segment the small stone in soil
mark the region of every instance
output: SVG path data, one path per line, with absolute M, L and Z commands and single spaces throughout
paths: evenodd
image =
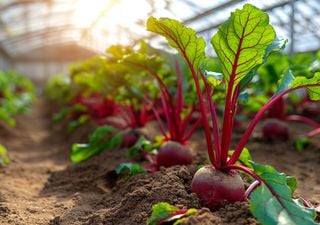
M 54 218 L 50 220 L 49 225 L 60 225 L 61 221 L 61 220 L 60 216 L 58 216 L 54 217 Z

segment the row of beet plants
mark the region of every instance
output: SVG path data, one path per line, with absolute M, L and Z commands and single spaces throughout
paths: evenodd
M 87 122 L 95 123 L 96 128 L 86 144 L 74 144 L 71 153 L 71 160 L 77 164 L 107 149 L 128 148 L 127 156 L 141 156 L 147 160 L 143 167 L 137 164 L 127 163 L 122 164 L 116 169 L 117 173 L 127 172 L 129 176 L 146 171 L 155 172 L 162 166 L 185 165 L 192 163 L 192 154 L 187 143 L 199 125 L 202 125 L 207 145 L 210 164 L 199 169 L 194 176 L 190 189 L 197 194 L 204 205 L 214 210 L 228 202 L 249 201 L 251 211 L 261 224 L 315 224 L 316 212 L 303 198 L 293 199 L 296 186 L 295 178 L 279 172 L 271 166 L 266 166 L 253 162 L 246 145 L 257 123 L 267 118 L 276 118 L 282 121 L 295 120 L 306 122 L 317 129 L 312 133 L 315 135 L 319 126 L 315 116 L 314 120 L 301 112 L 307 109 L 296 112 L 297 106 L 305 107 L 306 103 L 313 103 L 318 106 L 316 101 L 320 100 L 320 74 L 317 65 L 320 57 L 314 57 L 303 65 L 301 61 L 305 56 L 298 56 L 291 58 L 276 53 L 285 47 L 287 41 L 277 37 L 273 27 L 269 23 L 269 16 L 252 5 L 246 4 L 243 8 L 232 13 L 229 19 L 221 25 L 211 40 L 217 59 L 206 56 L 205 52 L 206 44 L 202 37 L 198 37 L 193 29 L 186 27 L 178 21 L 167 18 L 149 18 L 147 22 L 148 30 L 165 37 L 171 47 L 177 51 L 179 55 L 156 50 L 142 41 L 138 47 L 113 46 L 106 50 L 106 54 L 75 65 L 71 68 L 69 77 L 59 76 L 52 79 L 48 84 L 47 91 L 50 96 L 63 102 L 65 107 L 55 116 L 55 120 L 68 119 L 70 131 Z M 197 210 L 179 209 L 164 203 L 154 207 L 154 213 L 149 220 L 149 224 L 160 224 L 192 214 Z M 278 123 L 266 125 L 262 132 L 267 138 L 288 137 Z M 162 136 L 155 142 L 143 133 L 143 128 L 152 121 L 156 121 Z M 231 138 L 239 123 L 245 128 L 239 142 L 232 145 Z M 252 183 L 246 191 L 241 177 L 248 176 Z M 285 63 L 279 65 L 279 58 L 284 58 Z M 247 121 L 241 122 L 244 115 Z
M 310 126 L 310 131 L 306 134 L 304 134 L 296 139 L 296 148 L 301 151 L 309 142 L 311 138 L 320 132 L 320 125 L 319 121 L 320 109 L 320 102 L 310 99 L 305 89 L 303 90 L 299 90 L 282 97 L 271 107 L 268 110 L 264 116 L 264 123 L 262 127 L 262 136 L 267 139 L 287 140 L 289 137 L 288 121 L 297 121 L 302 122 Z M 257 71 L 259 77 L 252 82 L 248 89 L 250 93 L 250 97 L 245 103 L 245 107 L 239 107 L 238 111 L 243 110 L 247 116 L 252 116 L 263 106 L 277 89 L 278 85 L 278 81 L 286 70 L 290 69 L 295 76 L 303 76 L 311 78 L 313 74 L 320 71 L 320 50 L 317 54 L 309 53 L 300 53 L 292 56 L 276 54 L 271 55 L 268 59 Z M 237 121 L 239 125 L 239 119 Z
M 155 50 L 145 43 L 141 42 L 138 49 L 126 46 L 113 46 L 106 50 L 107 57 L 99 56 L 77 64 L 70 68 L 70 77 L 56 76 L 48 82 L 47 91 L 49 97 L 63 102 L 65 106 L 54 118 L 58 120 L 65 119 L 69 120 L 69 130 L 72 131 L 80 125 L 89 122 L 95 124 L 98 128 L 89 136 L 89 143 L 74 144 L 71 153 L 71 160 L 76 163 L 83 161 L 107 149 L 113 149 L 117 147 L 129 147 L 128 156 L 140 155 L 150 162 L 144 169 L 155 172 L 161 166 L 170 166 L 180 164 L 189 164 L 193 161 L 187 142 L 201 122 L 200 113 L 196 114 L 199 110 L 195 93 L 196 88 L 187 81 L 191 79 L 191 73 L 186 70 L 186 65 L 181 65 L 180 59 L 168 53 Z M 157 143 L 151 143 L 140 130 L 153 119 L 158 123 L 162 135 Z M 120 169 L 127 168 L 129 164 L 124 164 Z M 153 151 L 156 147 L 157 151 Z
M 231 146 L 231 138 L 240 95 L 244 93 L 248 84 L 255 78 L 258 67 L 265 62 L 270 54 L 280 50 L 284 47 L 286 41 L 277 38 L 275 31 L 269 23 L 268 15 L 252 5 L 246 4 L 243 8 L 232 13 L 228 20 L 219 27 L 218 32 L 211 38 L 211 43 L 220 61 L 222 68 L 222 74 L 209 72 L 202 63 L 206 59 L 205 50 L 206 44 L 203 38 L 197 36 L 194 30 L 185 26 L 178 21 L 166 18 L 157 19 L 153 17 L 149 18 L 147 25 L 148 30 L 163 36 L 168 40 L 169 45 L 178 51 L 183 57 L 188 65 L 197 88 L 197 94 L 203 119 L 203 123 L 208 149 L 208 153 L 211 164 L 200 168 L 194 176 L 191 186 L 192 191 L 210 208 L 220 207 L 226 202 L 242 201 L 246 199 L 250 202 L 250 210 L 260 223 L 265 224 L 315 224 L 316 212 L 314 208 L 309 208 L 307 202 L 300 199 L 294 199 L 293 194 L 296 188 L 296 182 L 294 178 L 278 172 L 273 167 L 261 165 L 249 160 L 249 151 L 245 146 L 255 126 L 264 116 L 266 111 L 272 107 L 283 98 L 286 94 L 303 88 L 307 90 L 310 100 L 315 101 L 320 100 L 320 73 L 316 72 L 307 77 L 302 74 L 293 74 L 291 70 L 285 71 L 277 81 L 277 87 L 268 101 L 262 106 L 249 123 L 239 141 L 235 146 Z M 218 85 L 223 85 L 225 90 L 224 114 L 221 130 L 219 127 L 215 104 L 212 100 L 212 95 Z M 237 171 L 249 175 L 254 181 L 246 191 L 242 179 Z M 201 90 L 200 85 L 203 81 L 205 88 L 205 95 Z M 205 99 L 210 105 L 209 110 L 204 106 Z M 211 115 L 210 121 L 206 116 Z
M 4 128 L 5 126 L 9 126 L 13 127 L 16 125 L 16 121 L 14 117 L 18 114 L 23 113 L 29 110 L 31 104 L 35 97 L 35 90 L 33 85 L 29 79 L 22 75 L 16 72 L 12 71 L 1 71 L 0 74 L 0 127 Z M 9 159 L 5 146 L 0 145 L 0 166 L 8 164 L 10 160 Z

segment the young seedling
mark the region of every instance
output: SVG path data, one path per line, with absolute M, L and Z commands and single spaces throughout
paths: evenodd
M 283 96 L 290 92 L 302 88 L 307 88 L 311 99 L 320 100 L 320 73 L 315 73 L 313 77 L 309 79 L 302 77 L 294 77 L 290 71 L 284 74 L 279 83 L 278 89 L 266 104 L 262 107 L 249 124 L 246 130 L 235 147 L 230 158 L 228 154 L 230 148 L 233 125 L 239 95 L 244 88 L 252 79 L 258 66 L 262 64 L 270 53 L 279 50 L 283 47 L 283 41 L 276 39 L 275 31 L 269 23 L 268 15 L 252 5 L 246 4 L 243 8 L 232 13 L 228 20 L 221 25 L 218 31 L 212 38 L 211 42 L 222 65 L 222 78 L 211 73 L 210 83 L 213 87 L 223 81 L 226 91 L 225 107 L 221 133 L 218 128 L 217 117 L 214 104 L 211 100 L 211 89 L 201 70 L 202 63 L 205 58 L 205 42 L 202 37 L 197 37 L 195 31 L 172 19 L 164 18 L 157 19 L 152 17 L 147 20 L 147 29 L 165 37 L 171 46 L 177 50 L 185 59 L 190 69 L 196 86 L 200 106 L 211 165 L 206 166 L 197 171 L 193 178 L 191 188 L 205 204 L 212 208 L 220 206 L 227 201 L 243 201 L 247 195 L 250 199 L 250 209 L 254 216 L 263 224 L 315 224 L 315 211 L 304 207 L 301 202 L 291 199 L 295 188 L 294 179 L 278 172 L 270 166 L 264 166 L 251 162 L 246 166 L 236 164 L 248 141 L 253 130 L 266 111 Z M 201 78 L 206 86 L 206 96 L 210 104 L 210 114 L 212 118 L 212 135 L 207 117 L 208 113 L 204 105 L 204 98 L 200 86 Z M 257 181 L 245 192 L 243 181 L 236 170 L 247 173 Z

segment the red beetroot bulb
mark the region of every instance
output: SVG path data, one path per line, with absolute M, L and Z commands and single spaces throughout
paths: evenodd
M 264 124 L 262 130 L 263 137 L 267 138 L 268 139 L 278 139 L 287 140 L 289 137 L 289 133 L 287 124 L 283 121 L 276 119 L 268 119 Z
M 217 170 L 212 166 L 205 166 L 198 170 L 194 176 L 191 185 L 192 192 L 197 194 L 200 200 L 206 204 L 209 208 L 213 209 L 223 205 L 227 202 L 231 202 L 242 201 L 245 199 L 245 190 L 244 183 L 242 179 L 238 173 L 234 170 L 230 170 L 226 172 Z
M 163 143 L 159 149 L 158 154 L 156 160 L 157 160 L 157 164 L 160 168 L 160 166 L 169 167 L 176 165 L 188 165 L 192 163 L 192 155 L 189 149 L 185 146 L 180 143 L 173 141 L 168 141 L 164 143 Z
M 122 145 L 120 146 L 127 148 L 131 147 L 136 143 L 140 136 L 140 135 L 137 131 L 133 130 L 128 130 L 124 132 L 123 135 Z
M 302 115 L 308 117 L 315 117 L 319 116 L 320 112 L 320 106 L 318 102 L 311 102 L 307 104 L 306 104 L 303 106 Z

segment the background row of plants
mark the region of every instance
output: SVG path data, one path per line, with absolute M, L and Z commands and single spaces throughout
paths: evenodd
M 30 109 L 31 104 L 35 97 L 35 89 L 31 81 L 25 77 L 25 76 L 13 71 L 0 71 L 0 126 L 3 130 L 7 126 L 15 127 L 16 123 L 15 116 L 20 113 L 24 113 Z M 0 166 L 5 165 L 9 163 L 9 158 L 7 154 L 7 150 L 0 142 Z
M 96 124 L 96 130 L 90 136 L 87 144 L 74 144 L 71 153 L 71 160 L 77 164 L 107 149 L 128 148 L 127 155 L 132 157 L 139 155 L 147 161 L 142 166 L 130 163 L 125 163 L 116 168 L 117 173 L 127 172 L 129 176 L 146 171 L 155 172 L 162 166 L 167 167 L 192 163 L 192 155 L 187 142 L 198 127 L 202 126 L 208 149 L 208 164 L 199 169 L 192 180 L 191 190 L 198 195 L 203 204 L 213 209 L 223 206 L 226 201 L 230 202 L 248 200 L 252 214 L 263 224 L 315 224 L 316 211 L 306 200 L 292 198 L 296 187 L 296 179 L 279 172 L 271 166 L 265 166 L 253 162 L 246 145 L 258 121 L 266 120 L 262 133 L 266 139 L 288 139 L 289 135 L 286 123 L 291 120 L 304 122 L 310 125 L 311 131 L 296 142 L 297 149 L 303 149 L 311 137 L 319 133 L 320 65 L 320 53 L 313 54 L 307 53 L 290 56 L 277 53 L 285 47 L 287 41 L 277 37 L 273 28 L 269 23 L 268 15 L 248 3 L 241 10 L 235 10 L 210 41 L 218 58 L 205 56 L 206 43 L 193 29 L 186 27 L 178 21 L 166 18 L 148 18 L 147 29 L 166 38 L 170 46 L 180 54 L 175 54 L 157 50 L 142 42 L 137 46 L 113 46 L 108 48 L 104 56 L 98 56 L 71 67 L 69 76 L 54 76 L 47 85 L 47 93 L 50 98 L 60 101 L 65 107 L 54 116 L 55 120 L 69 120 L 69 132 L 86 123 Z M 162 204 L 154 207 L 154 212 L 148 224 L 161 224 L 191 212 Z M 162 137 L 149 139 L 139 130 L 153 120 L 157 121 Z M 231 137 L 236 131 L 241 134 L 239 143 L 231 143 Z M 248 190 L 244 189 L 243 176 L 248 176 L 252 182 Z
M 174 129 L 167 126 L 178 126 L 167 120 L 162 106 L 161 93 L 168 91 L 172 99 L 176 102 L 180 88 L 183 95 L 183 109 L 180 116 L 183 121 L 189 115 L 187 122 L 195 122 L 198 126 L 201 121 L 196 119 L 200 113 L 195 87 L 190 84 L 192 77 L 179 55 L 154 49 L 143 41 L 137 46 L 113 46 L 106 50 L 106 55 L 97 56 L 70 66 L 70 75 L 54 75 L 48 83 L 46 89 L 47 96 L 51 99 L 62 103 L 62 109 L 54 115 L 54 121 L 68 120 L 68 131 L 72 132 L 80 126 L 89 123 L 103 129 L 96 129 L 108 133 L 116 130 L 125 134 L 132 130 L 136 138 L 131 138 L 133 142 L 138 140 L 137 130 L 159 117 L 162 122 L 163 140 L 177 139 L 180 143 L 186 143 L 183 137 L 173 137 Z M 296 76 L 303 76 L 311 78 L 315 72 L 320 71 L 320 52 L 316 53 L 300 53 L 290 56 L 286 54 L 273 54 L 269 56 L 267 61 L 256 71 L 256 75 L 245 91 L 239 97 L 238 113 L 235 119 L 235 131 L 241 132 L 245 128 L 247 123 L 254 115 L 268 100 L 276 90 L 278 86 L 278 81 L 282 76 L 284 72 L 290 69 Z M 320 124 L 320 105 L 318 101 L 311 100 L 307 94 L 306 90 L 299 90 L 282 98 L 266 112 L 263 119 L 267 121 L 262 130 L 262 136 L 268 139 L 285 140 L 289 138 L 288 121 L 298 121 L 305 122 L 310 125 L 310 132 L 301 137 L 297 142 L 297 147 L 300 151 L 308 142 L 307 138 L 316 135 Z M 219 116 L 223 115 L 223 106 L 224 90 L 222 85 L 215 88 L 214 100 L 221 104 L 216 104 L 216 109 Z M 206 64 L 208 81 L 211 82 L 211 71 L 221 72 L 221 66 L 217 58 L 208 58 Z M 86 153 L 73 161 L 79 162 L 101 152 L 105 147 L 98 152 L 92 151 L 92 145 L 89 150 L 92 154 Z M 177 73 L 183 74 L 180 81 Z M 115 145 L 120 145 L 122 140 L 118 140 Z M 204 92 L 204 84 L 200 83 L 201 88 Z M 131 147 L 134 143 L 130 143 L 125 147 Z M 184 124 L 184 131 L 186 129 L 188 124 Z M 192 133 L 188 135 L 189 139 Z

